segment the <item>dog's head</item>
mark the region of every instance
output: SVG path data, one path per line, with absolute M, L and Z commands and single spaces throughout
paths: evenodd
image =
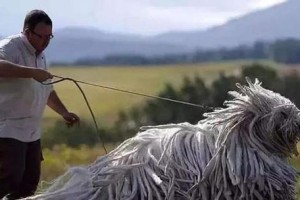
M 235 98 L 224 103 L 227 107 L 223 109 L 218 109 L 213 112 L 204 114 L 207 118 L 205 121 L 215 126 L 220 130 L 217 141 L 217 147 L 225 144 L 232 134 L 241 134 L 240 139 L 245 140 L 244 143 L 249 146 L 267 153 L 275 154 L 281 157 L 286 157 L 297 153 L 296 145 L 300 137 L 300 110 L 288 99 L 275 92 L 263 88 L 257 79 L 254 84 L 247 78 L 248 86 L 237 84 L 240 92 L 233 91 L 229 93 Z

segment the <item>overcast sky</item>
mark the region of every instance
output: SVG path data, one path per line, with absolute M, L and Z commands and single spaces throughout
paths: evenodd
M 49 14 L 53 21 L 55 30 L 70 26 L 77 26 L 94 27 L 104 31 L 119 33 L 131 33 L 143 35 L 152 35 L 172 31 L 180 31 L 201 30 L 216 25 L 224 23 L 230 19 L 256 10 L 265 8 L 286 1 L 284 0 L 69 0 L 0 0 L 0 35 L 5 36 L 21 32 L 25 14 L 32 9 L 43 9 Z

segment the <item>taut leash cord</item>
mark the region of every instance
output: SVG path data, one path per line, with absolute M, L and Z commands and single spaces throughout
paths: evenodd
M 65 80 L 69 80 L 75 82 L 84 84 L 97 87 L 108 89 L 130 94 L 152 98 L 161 100 L 168 101 L 172 102 L 186 105 L 200 108 L 208 110 L 212 110 L 215 108 L 207 106 L 198 104 L 194 104 L 189 102 L 182 101 L 168 98 L 162 97 L 146 94 L 134 92 L 126 90 L 116 88 L 92 83 L 84 82 L 85 81 L 76 80 L 71 78 L 67 78 L 55 75 L 53 76 L 60 79 L 60 80 L 52 82 L 53 83 L 60 82 Z

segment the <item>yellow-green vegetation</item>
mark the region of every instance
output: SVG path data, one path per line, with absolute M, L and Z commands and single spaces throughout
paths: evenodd
M 96 146 L 92 148 L 87 146 L 83 145 L 79 148 L 76 149 L 68 147 L 65 145 L 58 145 L 51 149 L 44 149 L 43 152 L 44 160 L 42 163 L 42 170 L 41 181 L 49 181 L 63 174 L 68 169 L 73 166 L 82 166 L 87 165 L 92 163 L 100 156 L 104 155 L 105 151 L 102 146 Z M 118 145 L 116 144 L 105 144 L 105 148 L 110 151 Z

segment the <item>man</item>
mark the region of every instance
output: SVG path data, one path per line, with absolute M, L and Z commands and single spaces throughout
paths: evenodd
M 71 126 L 79 121 L 79 117 L 75 114 L 68 111 L 59 98 L 51 85 L 47 85 L 41 84 L 54 76 L 51 73 L 47 72 L 47 68 L 45 56 L 43 52 L 52 38 L 52 22 L 48 15 L 43 11 L 39 10 L 32 10 L 26 15 L 22 34 L 9 37 L 0 41 L 0 198 L 5 197 L 9 199 L 16 199 L 34 194 L 39 181 L 42 156 L 40 141 L 40 124 L 45 106 L 47 105 L 64 118 L 67 124 Z

